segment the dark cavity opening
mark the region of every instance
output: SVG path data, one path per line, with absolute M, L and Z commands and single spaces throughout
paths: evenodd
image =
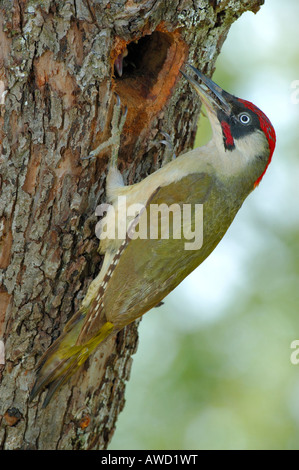
M 167 53 L 169 48 L 172 44 L 172 38 L 166 33 L 156 31 L 149 35 L 145 36 L 138 40 L 139 41 L 129 43 L 126 50 L 122 55 L 122 76 L 119 77 L 116 69 L 116 75 L 117 81 L 139 78 L 145 79 L 148 82 L 154 82 L 162 68 L 167 58 Z

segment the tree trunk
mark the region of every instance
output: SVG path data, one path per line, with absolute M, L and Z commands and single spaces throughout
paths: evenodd
M 54 0 L 0 0 L 0 140 L 2 148 L 0 162 L 0 449 L 105 449 L 111 440 L 118 414 L 124 406 L 124 392 L 137 342 L 137 324 L 130 325 L 91 357 L 69 383 L 63 387 L 46 409 L 41 408 L 43 395 L 32 403 L 28 403 L 28 395 L 35 378 L 35 367 L 40 356 L 60 334 L 66 322 L 78 308 L 88 286 L 100 269 L 101 259 L 97 252 L 98 241 L 95 235 L 95 207 L 105 199 L 105 177 L 109 151 L 105 151 L 95 160 L 81 160 L 94 148 L 109 137 L 115 90 L 128 108 L 128 116 L 123 134 L 119 166 L 128 183 L 136 182 L 159 166 L 164 149 L 153 145 L 161 130 L 169 132 L 175 144 L 176 155 L 191 147 L 194 140 L 200 105 L 178 70 L 189 60 L 209 75 L 232 23 L 246 10 L 257 11 L 264 0 L 232 0 L 228 1 L 204 0 L 68 0 L 61 2 Z M 122 78 L 114 76 L 114 63 L 118 56 L 127 50 L 126 64 Z

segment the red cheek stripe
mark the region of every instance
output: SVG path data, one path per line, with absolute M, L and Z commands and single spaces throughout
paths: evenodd
M 225 121 L 221 121 L 221 125 L 224 139 L 224 144 L 226 149 L 231 150 L 235 147 L 233 136 L 232 136 L 229 124 Z

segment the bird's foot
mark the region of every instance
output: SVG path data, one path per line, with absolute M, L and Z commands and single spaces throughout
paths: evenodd
M 127 107 L 124 108 L 124 112 L 122 109 L 120 97 L 116 94 L 116 103 L 114 107 L 113 114 L 111 122 L 112 129 L 110 138 L 101 144 L 95 149 L 86 157 L 82 157 L 82 159 L 91 159 L 96 158 L 98 154 L 108 147 L 112 147 L 110 162 L 110 166 L 117 167 L 117 161 L 120 144 L 120 139 L 123 128 L 126 120 L 127 114 Z
M 164 138 L 164 139 L 155 142 L 153 146 L 157 146 L 161 144 L 165 145 L 166 148 L 164 156 L 163 155 L 162 166 L 163 166 L 167 163 L 176 158 L 176 154 L 174 152 L 174 146 L 171 138 L 169 134 L 163 131 L 160 131 L 160 134 L 162 134 Z
M 162 165 L 163 166 L 172 160 L 176 159 L 176 155 L 174 151 L 174 147 L 173 142 L 169 134 L 163 131 L 161 131 L 161 134 L 166 138 L 162 140 L 161 139 L 160 143 L 165 145 L 166 147 L 165 153 L 163 158 Z

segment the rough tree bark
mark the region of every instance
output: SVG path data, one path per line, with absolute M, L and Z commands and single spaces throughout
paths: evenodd
M 80 160 L 108 137 L 115 90 L 128 107 L 128 117 L 123 136 L 119 165 L 129 183 L 137 181 L 153 170 L 161 160 L 163 149 L 152 145 L 160 129 L 171 133 L 177 154 L 190 147 L 194 139 L 200 104 L 195 100 L 185 80 L 181 80 L 179 69 L 188 59 L 210 76 L 231 24 L 246 10 L 257 11 L 264 0 L 64 0 L 0 0 L 0 11 L 0 181 L 0 445 L 2 449 L 105 449 L 112 437 L 117 417 L 124 405 L 124 392 L 137 342 L 137 325 L 133 324 L 104 346 L 59 393 L 46 409 L 41 409 L 42 397 L 29 404 L 28 394 L 35 378 L 35 368 L 38 358 L 60 333 L 66 322 L 79 306 L 89 284 L 100 268 L 101 259 L 97 253 L 98 241 L 95 236 L 95 208 L 104 198 L 104 187 L 108 153 L 104 152 L 96 161 Z M 116 57 L 128 47 L 127 67 L 121 78 L 115 78 L 113 65 Z

